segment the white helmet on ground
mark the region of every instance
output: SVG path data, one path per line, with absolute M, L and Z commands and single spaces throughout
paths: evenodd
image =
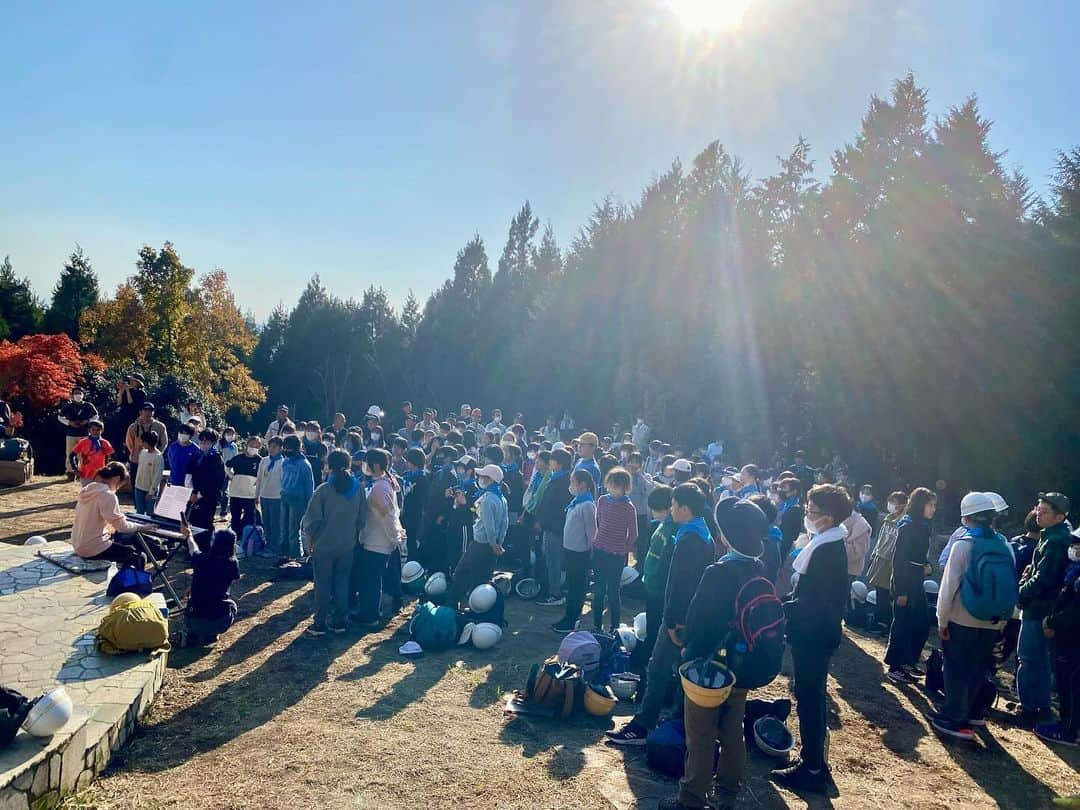
M 867 604 L 874 606 L 878 605 L 877 604 L 877 593 L 876 589 L 868 592 L 866 600 Z
M 528 600 L 535 599 L 541 590 L 540 585 L 535 578 L 524 578 L 517 582 L 515 586 L 515 592 L 520 598 Z
M 468 600 L 470 610 L 479 614 L 485 613 L 493 608 L 496 604 L 498 593 L 493 585 L 485 583 L 475 587 L 470 594 Z
M 644 641 L 647 636 L 647 615 L 644 611 L 635 616 L 633 623 L 634 632 L 639 641 Z
M 930 594 L 937 595 L 939 592 L 939 584 L 935 581 L 931 579 L 926 579 L 923 584 L 923 589 L 926 594 Z
M 425 571 L 422 565 L 417 561 L 413 560 L 409 560 L 402 565 L 401 576 L 401 583 L 408 584 L 413 582 L 424 576 Z
M 475 622 L 468 622 L 463 628 L 458 640 L 458 645 L 467 645 L 472 639 L 472 635 L 476 627 Z
M 424 591 L 430 596 L 439 596 L 445 594 L 448 589 L 448 581 L 445 573 L 441 572 L 436 572 L 429 577 L 425 585 Z
M 865 582 L 857 580 L 851 584 L 851 594 L 855 601 L 862 602 L 866 602 L 869 590 Z
M 632 628 L 626 625 L 621 625 L 617 631 L 618 635 L 622 644 L 628 652 L 633 652 L 638 641 L 637 636 Z
M 39 737 L 50 737 L 64 727 L 70 719 L 73 713 L 73 703 L 63 687 L 59 687 L 40 698 L 31 709 L 22 726 L 29 734 Z
M 474 627 L 471 640 L 474 647 L 481 650 L 488 649 L 495 646 L 501 638 L 502 634 L 502 630 L 498 625 L 491 623 L 479 623 Z
M 25 539 L 23 546 L 30 546 L 45 545 L 48 541 L 45 537 L 38 535 L 33 535 Z
M 620 579 L 620 586 L 626 586 L 637 580 L 639 576 L 639 572 L 634 567 L 626 565 L 623 570 Z

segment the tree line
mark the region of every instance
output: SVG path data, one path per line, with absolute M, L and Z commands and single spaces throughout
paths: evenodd
M 412 293 L 397 309 L 383 288 L 371 285 L 356 297 L 338 297 L 314 277 L 293 307 L 279 306 L 261 326 L 242 314 L 222 272 L 195 279 L 171 246 L 142 249 L 135 274 L 110 298 L 100 300 L 87 257 L 75 251 L 46 309 L 5 263 L 0 272 L 0 331 L 12 339 L 42 329 L 65 331 L 112 365 L 132 363 L 189 380 L 235 420 L 268 418 L 270 409 L 284 401 L 305 418 L 408 399 L 446 409 L 466 400 L 525 412 L 533 424 L 568 409 L 580 424 L 602 426 L 643 414 L 661 435 L 679 436 L 689 445 L 722 436 L 739 457 L 763 459 L 801 447 L 817 457 L 838 453 L 879 481 L 972 483 L 1009 492 L 1080 484 L 1079 444 L 1069 405 L 1076 391 L 1077 319 L 1071 310 L 1080 282 L 1080 147 L 1061 152 L 1045 199 L 989 145 L 990 128 L 973 96 L 931 121 L 926 93 L 910 74 L 896 81 L 887 97 L 873 97 L 853 139 L 832 153 L 821 172 L 810 144 L 800 137 L 772 174 L 754 180 L 741 160 L 713 141 L 686 166 L 677 160 L 627 204 L 605 197 L 565 247 L 527 202 L 516 212 L 494 269 L 483 240 L 476 234 L 458 251 L 451 276 L 422 305 Z M 187 342 L 194 327 L 208 338 L 197 346 Z

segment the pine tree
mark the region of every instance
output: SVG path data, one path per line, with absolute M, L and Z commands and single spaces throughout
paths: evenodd
M 62 269 L 60 278 L 53 290 L 51 304 L 45 316 L 44 323 L 45 331 L 51 333 L 62 332 L 77 340 L 79 329 L 79 320 L 82 314 L 96 306 L 99 301 L 99 288 L 97 278 L 89 259 L 77 244 L 75 249 Z
M 32 334 L 38 331 L 43 317 L 42 307 L 33 292 L 28 278 L 19 279 L 15 275 L 10 256 L 6 256 L 0 267 L 0 338 L 15 341 L 26 335 Z

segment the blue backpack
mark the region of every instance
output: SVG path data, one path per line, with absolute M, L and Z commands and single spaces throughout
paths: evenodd
M 1000 621 L 1010 618 L 1018 600 L 1018 591 L 1014 559 L 1003 536 L 997 533 L 969 532 L 966 538 L 972 541 L 971 559 L 963 576 L 960 591 L 961 603 L 974 618 L 985 621 Z
M 107 597 L 114 597 L 122 593 L 134 593 L 141 597 L 149 596 L 153 589 L 151 576 L 144 570 L 131 566 L 124 566 L 119 568 L 107 587 Z

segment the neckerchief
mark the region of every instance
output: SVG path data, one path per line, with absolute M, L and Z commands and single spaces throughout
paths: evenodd
M 777 518 L 777 525 L 781 521 L 786 512 L 791 508 L 797 505 L 798 501 L 798 496 L 794 496 L 782 502 L 777 506 L 778 517 Z
M 687 534 L 695 534 L 702 538 L 705 542 L 711 545 L 713 544 L 713 539 L 707 525 L 702 517 L 697 517 L 685 523 L 680 524 L 674 535 L 673 544 L 677 545 L 681 537 Z
M 616 497 L 609 494 L 607 496 L 611 502 L 616 503 L 630 503 L 631 501 L 630 497 L 626 495 Z
M 102 440 L 100 436 L 95 437 L 91 435 L 87 437 L 89 440 L 91 445 L 92 451 L 96 453 L 101 452 L 102 448 Z
M 268 455 L 269 463 L 267 469 L 268 472 L 272 471 L 277 462 L 282 459 L 282 454 L 278 453 L 277 455 Z
M 580 504 L 587 502 L 594 501 L 595 497 L 591 491 L 586 492 L 578 495 L 576 495 L 564 511 L 568 512 Z
M 560 479 L 569 475 L 569 471 L 565 470 L 560 470 L 557 472 L 551 473 L 551 477 L 549 480 L 549 485 Z
M 501 469 L 503 470 L 504 474 L 510 474 L 519 471 L 520 467 L 517 463 L 507 464 L 501 465 Z

